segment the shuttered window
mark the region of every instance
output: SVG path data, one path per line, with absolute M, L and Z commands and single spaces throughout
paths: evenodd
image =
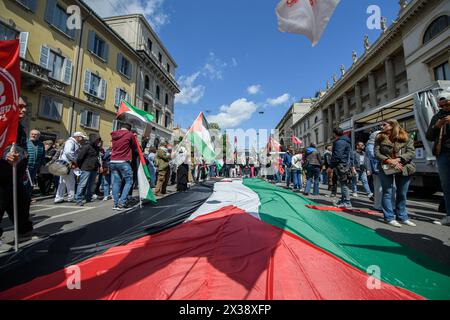
M 62 113 L 63 109 L 63 105 L 62 101 L 59 100 L 49 96 L 43 96 L 41 100 L 41 102 L 39 110 L 39 116 L 48 119 L 57 121 L 61 121 Z
M 99 128 L 100 120 L 100 116 L 99 114 L 89 110 L 82 110 L 80 116 L 80 122 L 81 126 L 91 129 L 98 130 Z

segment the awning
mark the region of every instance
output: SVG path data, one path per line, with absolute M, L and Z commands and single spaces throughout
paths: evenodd
M 388 103 L 384 105 L 373 110 L 370 110 L 359 115 L 355 116 L 355 124 L 375 124 L 381 121 L 394 118 L 397 118 L 403 115 L 414 112 L 414 102 L 413 93 Z

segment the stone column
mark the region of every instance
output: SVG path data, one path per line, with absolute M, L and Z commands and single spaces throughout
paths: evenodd
M 394 99 L 396 95 L 395 80 L 395 73 L 393 61 L 392 57 L 388 57 L 385 61 L 385 70 L 387 85 L 388 100 L 390 100 Z
M 333 121 L 332 107 L 330 106 L 328 106 L 328 130 L 329 134 L 328 137 L 328 141 L 331 141 L 333 138 L 333 128 L 334 130 Z
M 376 107 L 377 105 L 376 85 L 376 84 L 374 72 L 370 72 L 368 75 L 369 92 L 370 100 L 370 104 L 372 108 Z
M 339 126 L 340 122 L 340 107 L 338 101 L 336 101 L 335 104 L 335 116 L 336 126 Z
M 347 119 L 349 116 L 349 103 L 348 98 L 346 94 L 344 94 L 343 99 L 344 118 L 345 119 Z
M 356 113 L 359 113 L 363 111 L 362 105 L 361 88 L 359 83 L 356 83 L 355 88 L 355 95 Z
M 329 132 L 328 131 L 328 126 L 327 109 L 326 107 L 322 107 L 322 127 L 324 139 L 325 143 L 326 142 L 328 137 Z

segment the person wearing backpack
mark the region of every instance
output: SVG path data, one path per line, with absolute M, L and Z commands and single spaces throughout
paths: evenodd
M 349 137 L 345 135 L 342 128 L 335 128 L 333 131 L 335 138 L 332 149 L 332 156 L 330 162 L 331 168 L 335 169 L 336 177 L 339 182 L 341 186 L 341 200 L 334 202 L 335 206 L 348 209 L 352 209 L 352 205 L 350 199 L 350 190 L 349 186 L 352 179 L 352 173 L 353 169 L 352 164 L 353 160 L 352 157 L 352 153 L 351 142 Z

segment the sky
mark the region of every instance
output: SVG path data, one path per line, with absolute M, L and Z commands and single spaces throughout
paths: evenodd
M 313 97 L 318 90 L 325 88 L 327 79 L 332 83 L 333 74 L 340 75 L 340 65 L 344 64 L 348 70 L 352 62 L 352 51 L 356 50 L 359 56 L 364 52 L 363 45 L 364 34 L 369 34 L 370 44 L 375 42 L 381 31 L 368 29 L 366 22 L 370 15 L 366 12 L 370 5 L 378 5 L 390 25 L 397 16 L 399 9 L 398 0 L 341 0 L 317 46 L 313 47 L 305 36 L 279 32 L 275 10 L 278 0 L 231 0 L 223 1 L 201 0 L 109 0 L 85 0 L 103 16 L 140 12 L 145 15 L 177 63 L 176 78 L 182 91 L 176 98 L 174 125 L 180 124 L 182 128 L 188 128 L 200 112 L 204 112 L 210 122 L 218 122 L 221 128 L 272 129 L 276 126 L 292 103 L 302 98 Z

